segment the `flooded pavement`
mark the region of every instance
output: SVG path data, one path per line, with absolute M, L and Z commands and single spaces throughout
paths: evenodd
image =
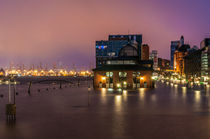
M 0 85 L 0 94 L 4 94 L 4 98 L 0 98 L 0 139 L 67 139 L 71 138 L 75 139 L 79 138 L 83 139 L 84 138 L 104 139 L 111 138 L 132 138 L 152 139 L 156 138 L 161 139 L 178 139 L 205 139 L 210 138 L 210 103 L 209 98 L 210 93 L 208 89 L 204 89 L 200 91 L 191 89 L 187 89 L 180 86 L 172 86 L 162 83 L 158 83 L 156 89 L 140 89 L 136 91 L 130 91 L 114 92 L 111 90 L 103 89 L 96 91 L 91 90 L 89 98 L 90 105 L 88 108 L 88 91 L 87 86 L 80 87 L 74 86 L 73 87 L 67 84 L 62 86 L 62 89 L 59 89 L 59 85 L 38 84 L 32 85 L 30 97 L 27 92 L 28 84 L 16 86 L 18 94 L 16 97 L 17 113 L 17 118 L 16 123 L 7 124 L 5 113 L 5 105 L 8 101 L 7 95 L 8 93 L 8 85 Z

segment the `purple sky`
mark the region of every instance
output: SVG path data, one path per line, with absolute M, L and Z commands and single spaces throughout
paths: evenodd
M 210 0 L 0 0 L 0 46 L 1 50 L 0 57 L 0 66 L 6 66 L 10 61 L 25 63 L 37 63 L 41 62 L 46 63 L 61 62 L 67 65 L 72 65 L 72 63 L 77 63 L 77 65 L 87 65 L 91 62 L 94 62 L 94 50 L 95 40 L 106 40 L 109 34 L 118 34 L 137 33 L 143 34 L 143 42 L 150 44 L 150 49 L 157 49 L 160 57 L 169 58 L 170 41 L 179 39 L 181 35 L 184 35 L 186 41 L 192 45 L 199 45 L 202 39 L 206 37 L 210 37 L 210 16 L 209 12 Z

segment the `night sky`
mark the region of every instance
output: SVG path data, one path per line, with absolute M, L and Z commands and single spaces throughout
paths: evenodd
M 0 46 L 1 50 L 0 55 L 0 66 L 8 65 L 12 61 L 18 63 L 38 63 L 41 61 L 45 63 L 59 62 L 68 65 L 74 63 L 78 65 L 87 65 L 91 62 L 94 62 L 95 44 L 95 40 L 103 40 L 107 39 L 109 34 L 128 34 L 126 33 L 134 34 L 138 33 L 143 34 L 143 42 L 150 44 L 150 49 L 158 49 L 159 57 L 168 58 L 170 57 L 170 41 L 179 39 L 181 35 L 184 35 L 186 42 L 192 45 L 199 45 L 203 38 L 210 37 L 210 15 L 209 10 L 210 4 L 210 0 L 0 0 Z

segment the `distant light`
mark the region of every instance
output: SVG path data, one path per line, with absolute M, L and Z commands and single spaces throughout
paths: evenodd
M 195 93 L 200 93 L 200 91 L 199 90 L 195 90 Z
M 128 90 L 123 90 L 123 93 L 126 93 L 127 91 Z
M 142 80 L 144 80 L 144 77 L 139 78 Z
M 117 89 L 118 91 L 122 91 L 122 89 Z
M 106 77 L 102 77 L 102 80 L 106 80 Z

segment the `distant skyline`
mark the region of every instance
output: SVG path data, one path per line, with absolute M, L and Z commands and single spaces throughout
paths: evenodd
M 149 44 L 151 50 L 158 50 L 159 57 L 170 59 L 170 42 L 174 40 L 179 40 L 182 34 L 185 38 L 185 42 L 190 44 L 191 46 L 196 45 L 200 48 L 200 42 L 205 38 L 210 36 L 210 28 L 209 24 L 210 20 L 210 15 L 208 11 L 210 3 L 210 1 L 204 0 L 129 0 L 15 0 L 17 1 L 0 0 L 0 67 L 8 65 L 12 61 L 16 63 L 25 63 L 27 64 L 40 62 L 45 63 L 61 62 L 71 67 L 72 63 L 78 65 L 84 65 L 88 66 L 90 62 L 94 63 L 95 49 L 95 40 L 106 40 L 109 34 L 143 34 L 143 43 Z

